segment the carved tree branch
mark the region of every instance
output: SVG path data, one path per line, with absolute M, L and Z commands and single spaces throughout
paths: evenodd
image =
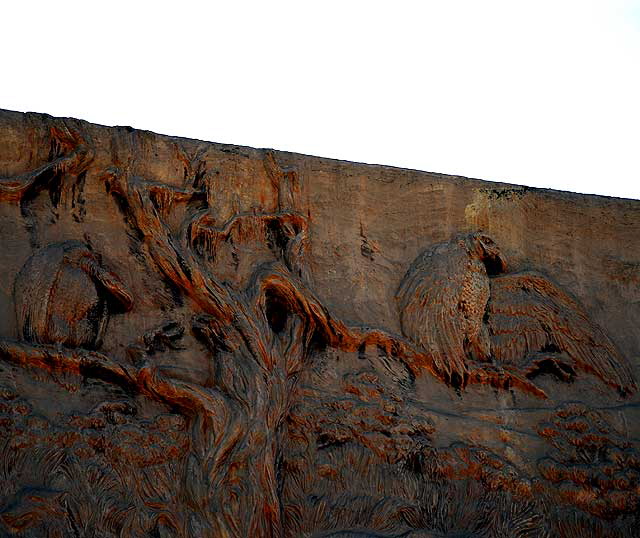
M 56 157 L 51 161 L 31 171 L 12 178 L 0 178 L 0 200 L 18 201 L 29 194 L 45 188 L 53 178 L 71 172 L 79 174 L 87 169 L 94 156 L 94 149 L 88 144 L 79 132 L 64 127 L 62 130 L 52 126 L 51 135 L 53 142 L 68 153 Z
M 217 281 L 190 247 L 189 235 L 196 220 L 184 225 L 182 242 L 176 241 L 160 217 L 150 195 L 149 184 L 111 169 L 105 176 L 108 190 L 120 200 L 120 206 L 148 249 L 160 272 L 180 289 L 207 316 L 199 325 L 199 331 L 214 355 L 217 366 L 216 385 L 235 403 L 232 423 L 228 424 L 223 447 L 214 449 L 211 458 L 211 488 L 215 504 L 232 535 L 277 536 L 282 526 L 275 471 L 279 427 L 288 411 L 293 380 L 302 368 L 314 337 L 334 348 L 352 352 L 373 344 L 404 362 L 417 376 L 425 370 L 447 382 L 446 371 L 433 356 L 417 350 L 410 344 L 381 331 L 350 328 L 333 318 L 300 278 L 293 275 L 292 264 L 275 263 L 258 268 L 246 290 L 235 291 Z M 507 371 L 470 376 L 469 382 L 489 383 L 503 386 L 516 385 L 540 395 Z M 242 218 L 273 218 L 264 216 L 236 216 L 221 228 L 213 229 L 211 233 L 223 236 Z M 269 318 L 270 302 L 284 311 L 284 324 Z M 292 256 L 305 245 L 293 246 Z M 239 471 L 244 479 L 238 481 Z
M 187 415 L 202 413 L 211 419 L 211 425 L 218 436 L 225 430 L 230 414 L 228 402 L 223 395 L 214 390 L 205 390 L 200 386 L 174 379 L 167 379 L 148 363 L 139 369 L 117 363 L 101 353 L 80 349 L 65 349 L 61 347 L 45 346 L 36 346 L 4 339 L 0 339 L 0 355 L 3 360 L 27 368 L 37 368 L 45 371 L 70 373 L 101 380 L 118 386 L 130 392 L 141 394 L 178 410 Z

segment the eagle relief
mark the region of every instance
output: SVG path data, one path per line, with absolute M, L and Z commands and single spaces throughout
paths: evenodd
M 640 526 L 640 402 L 637 387 L 640 342 L 640 202 L 517 187 L 455 177 L 169 137 L 122 127 L 103 127 L 76 120 L 0 110 L 0 537 L 379 537 L 636 537 Z

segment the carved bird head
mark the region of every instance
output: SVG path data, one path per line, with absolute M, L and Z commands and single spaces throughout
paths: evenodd
M 488 275 L 492 276 L 506 272 L 508 267 L 506 259 L 496 244 L 490 236 L 483 232 L 477 232 L 470 235 L 467 241 L 467 245 L 470 252 L 479 258 L 484 264 L 487 270 Z

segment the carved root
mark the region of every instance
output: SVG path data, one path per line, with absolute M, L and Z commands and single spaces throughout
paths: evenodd
M 0 339 L 0 359 L 27 368 L 35 368 L 51 372 L 64 372 L 97 379 L 119 386 L 129 392 L 141 394 L 179 410 L 187 415 L 199 413 L 211 418 L 212 426 L 219 432 L 223 432 L 229 420 L 230 406 L 225 397 L 215 391 L 173 379 L 168 379 L 158 373 L 156 369 L 147 365 L 139 369 L 117 363 L 101 353 L 79 349 L 68 349 L 50 346 L 36 346 L 4 339 Z

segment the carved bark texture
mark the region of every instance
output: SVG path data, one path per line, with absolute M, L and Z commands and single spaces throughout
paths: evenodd
M 106 128 L 71 119 L 0 111 L 0 536 L 210 537 L 534 537 L 635 536 L 640 524 L 640 420 L 636 380 L 640 354 L 640 203 L 536 190 L 459 178 L 167 137 L 125 128 Z

